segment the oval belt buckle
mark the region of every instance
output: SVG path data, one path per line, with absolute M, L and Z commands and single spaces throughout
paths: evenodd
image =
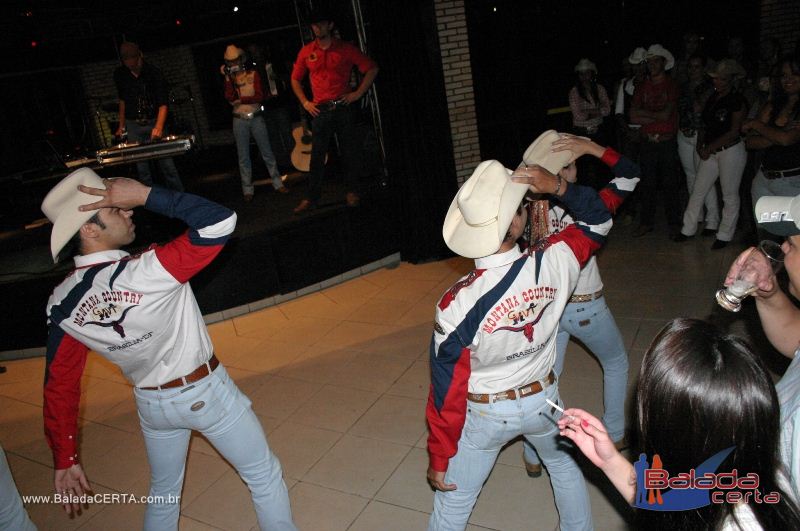
M 191 405 L 190 408 L 193 411 L 198 411 L 204 407 L 206 402 L 202 401 L 198 401 Z

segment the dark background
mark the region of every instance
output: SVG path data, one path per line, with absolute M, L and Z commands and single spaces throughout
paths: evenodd
M 621 63 L 636 47 L 659 43 L 666 47 L 677 59 L 682 52 L 682 34 L 691 29 L 703 36 L 703 50 L 714 59 L 724 57 L 729 36 L 738 36 L 744 39 L 746 53 L 755 61 L 758 51 L 759 1 L 738 2 L 677 0 L 666 2 L 635 0 L 590 1 L 578 0 L 466 0 L 467 15 L 482 158 L 495 158 L 509 165 L 518 163 L 519 155 L 542 130 L 551 127 L 563 130 L 571 125 L 570 113 L 548 117 L 546 110 L 568 106 L 568 92 L 575 82 L 574 67 L 582 56 L 591 59 L 598 67 L 598 79 L 612 99 L 614 85 L 621 75 Z
M 81 2 L 65 5 L 53 0 L 4 3 L 0 8 L 0 121 L 19 126 L 2 136 L 2 175 L 8 175 L 48 156 L 49 145 L 42 145 L 42 134 L 52 136 L 58 148 L 83 141 L 82 125 L 77 118 L 85 105 L 76 75 L 69 67 L 89 62 L 116 59 L 118 44 L 124 39 L 139 42 L 145 51 L 183 44 L 191 44 L 201 80 L 207 118 L 213 129 L 227 125 L 226 103 L 218 97 L 220 78 L 215 75 L 222 40 L 235 35 L 238 43 L 258 43 L 268 47 L 278 62 L 290 63 L 309 33 L 304 22 L 311 4 L 331 8 L 346 39 L 355 39 L 351 1 L 343 0 L 224 0 Z M 654 2 L 642 0 L 587 1 L 583 0 L 465 0 L 482 158 L 497 158 L 509 165 L 536 134 L 547 127 L 569 125 L 568 116 L 547 117 L 546 110 L 567 105 L 567 93 L 574 80 L 573 65 L 583 56 L 598 64 L 600 81 L 610 94 L 620 74 L 620 62 L 636 47 L 659 42 L 679 57 L 682 32 L 692 28 L 704 37 L 704 48 L 713 58 L 723 57 L 728 37 L 741 36 L 751 60 L 757 59 L 759 2 L 692 1 Z M 411 46 L 391 52 L 391 42 L 423 42 L 426 48 L 413 53 L 438 53 L 436 24 L 427 20 L 434 9 L 433 0 L 361 0 L 370 48 L 383 69 L 377 84 L 387 93 L 419 85 L 431 92 L 438 88 L 423 63 L 417 70 L 400 70 L 403 76 L 389 84 L 385 81 L 396 63 L 414 59 Z M 26 154 L 20 149 L 23 145 L 32 146 Z

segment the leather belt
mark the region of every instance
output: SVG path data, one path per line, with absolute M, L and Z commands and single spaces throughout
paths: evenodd
M 262 109 L 249 113 L 245 113 L 233 112 L 233 116 L 240 119 L 245 120 L 251 120 L 259 115 L 263 114 L 263 107 Z
M 712 152 L 714 154 L 718 153 L 735 146 L 739 144 L 742 140 L 739 138 L 732 142 L 719 148 Z
M 589 302 L 598 299 L 603 296 L 603 292 L 604 291 L 600 290 L 596 292 L 591 294 L 586 294 L 572 295 L 569 300 L 569 303 L 578 303 Z
M 649 133 L 645 135 L 647 140 L 650 142 L 655 143 L 665 142 L 671 140 L 675 139 L 675 135 L 674 131 L 669 133 Z
M 769 170 L 762 167 L 762 171 L 766 179 L 774 179 L 778 178 L 800 176 L 800 167 L 783 170 Z
M 490 403 L 503 400 L 515 400 L 517 397 L 522 398 L 536 394 L 540 392 L 547 387 L 553 384 L 555 380 L 555 373 L 551 370 L 546 378 L 541 381 L 536 381 L 526 385 L 513 389 L 508 390 L 493 394 L 482 394 L 468 393 L 467 397 L 469 401 L 480 403 Z
M 138 389 L 147 390 L 160 390 L 174 388 L 184 386 L 202 379 L 207 376 L 219 366 L 219 361 L 214 354 L 209 360 L 209 361 L 199 366 L 193 371 L 185 376 L 174 379 L 158 386 L 150 387 L 141 387 Z
M 344 99 L 338 99 L 334 100 L 330 100 L 322 102 L 316 104 L 317 109 L 321 112 L 325 112 L 330 111 L 336 108 L 345 104 L 346 103 Z

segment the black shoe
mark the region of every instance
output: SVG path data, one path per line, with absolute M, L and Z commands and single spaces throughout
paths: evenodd
M 703 229 L 701 233 L 702 236 L 712 236 L 716 235 L 716 229 Z
M 716 239 L 712 245 L 711 248 L 712 250 L 716 250 L 725 248 L 727 246 L 728 242 L 717 239 Z
M 693 237 L 694 236 L 689 236 L 683 234 L 683 233 L 679 233 L 671 238 L 673 242 L 681 243 L 686 241 Z

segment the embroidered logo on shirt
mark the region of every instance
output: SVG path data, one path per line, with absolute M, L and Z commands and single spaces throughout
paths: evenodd
M 443 335 L 445 334 L 445 332 L 441 325 L 438 322 L 434 321 L 434 329 L 436 333 Z
M 308 61 L 310 62 L 314 62 L 318 60 L 319 57 L 318 56 L 315 52 L 312 52 L 308 57 Z
M 515 332 L 523 332 L 524 335 L 529 342 L 533 342 L 534 336 L 534 327 L 539 322 L 547 308 L 554 301 L 549 301 L 542 309 L 534 320 L 521 326 L 508 326 L 498 327 L 493 331 L 504 330 Z
M 138 305 L 129 306 L 120 312 L 120 308 L 114 304 L 112 303 L 105 307 L 97 307 L 91 312 L 101 318 L 97 321 L 86 321 L 80 326 L 89 325 L 96 325 L 102 327 L 110 327 L 119 334 L 121 338 L 125 338 L 125 332 L 122 324 L 128 312 L 132 309 L 138 306 Z M 121 315 L 118 319 L 112 321 L 104 322 L 104 319 L 116 315 Z

